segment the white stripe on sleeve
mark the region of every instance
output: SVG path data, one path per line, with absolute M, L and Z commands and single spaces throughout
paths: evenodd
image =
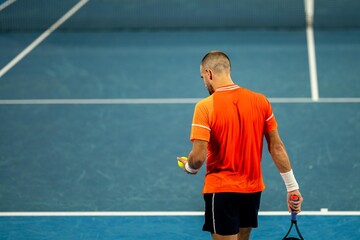
M 268 118 L 265 120 L 268 121 L 272 118 L 273 118 L 274 114 L 273 114 Z
M 192 124 L 192 126 L 195 126 L 207 129 L 207 130 L 211 131 L 212 130 L 208 127 L 203 125 L 197 124 Z

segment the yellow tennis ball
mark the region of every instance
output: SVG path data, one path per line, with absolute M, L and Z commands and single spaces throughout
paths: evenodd
M 178 160 L 178 166 L 183 169 L 184 169 L 185 166 L 184 165 L 181 161 Z M 181 159 L 186 160 L 187 160 L 187 157 L 182 156 Z

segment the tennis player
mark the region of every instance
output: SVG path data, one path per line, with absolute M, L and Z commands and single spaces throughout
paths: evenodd
M 245 240 L 249 239 L 252 228 L 258 227 L 258 212 L 260 204 L 261 192 L 265 189 L 261 169 L 263 142 L 265 136 L 270 154 L 284 181 L 287 189 L 287 204 L 289 209 L 300 212 L 303 199 L 299 191 L 299 187 L 292 170 L 288 155 L 278 133 L 276 120 L 272 110 L 272 106 L 264 95 L 250 91 L 233 83 L 230 72 L 231 66 L 229 58 L 225 53 L 218 51 L 212 51 L 205 55 L 201 62 L 200 69 L 200 74 L 208 91 L 210 96 L 201 100 L 196 104 L 194 112 L 190 140 L 194 143 L 187 160 L 177 158 L 185 164 L 185 173 L 196 174 L 206 159 L 206 172 L 203 190 L 203 194 L 205 202 L 205 221 L 203 230 L 211 233 L 213 239 Z M 291 194 L 299 197 L 299 201 L 295 203 L 290 201 Z

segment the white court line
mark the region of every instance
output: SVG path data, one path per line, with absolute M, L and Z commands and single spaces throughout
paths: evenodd
M 318 81 L 317 76 L 316 57 L 315 52 L 314 33 L 313 29 L 314 7 L 314 0 L 304 0 L 305 8 L 306 26 L 306 30 L 308 53 L 309 66 L 310 76 L 311 92 L 312 100 L 314 101 L 318 101 L 319 99 Z
M 9 0 L 7 1 L 6 1 L 2 4 L 0 6 L 0 11 L 4 10 L 4 9 L 14 3 L 16 0 Z
M 28 54 L 35 48 L 43 41 L 54 31 L 59 27 L 75 13 L 90 0 L 81 0 L 74 6 L 64 15 L 49 28 L 36 39 L 27 47 L 5 66 L 0 70 L 0 78 L 5 74 L 11 69 Z
M 319 94 L 318 85 L 317 74 L 316 61 L 315 52 L 314 35 L 313 28 L 311 27 L 307 27 L 306 32 L 307 30 L 307 37 L 309 61 L 310 80 L 311 88 L 311 92 L 312 100 L 314 101 L 318 101 L 319 99 Z
M 22 105 L 31 104 L 171 104 L 192 103 L 196 103 L 201 99 L 193 98 L 139 98 L 129 99 L 123 98 L 125 99 L 30 99 L 0 100 L 0 105 L 9 104 L 18 104 Z
M 313 98 L 269 98 L 269 101 L 272 103 L 360 103 L 360 98 L 318 98 L 315 102 Z
M 54 105 L 58 104 L 65 105 L 77 105 L 82 104 L 87 105 L 102 104 L 106 105 L 111 104 L 194 104 L 201 100 L 200 98 L 125 98 L 121 99 L 4 99 L 0 100 L 0 105 Z M 314 103 L 314 101 L 310 98 L 269 98 L 270 103 Z M 360 98 L 321 98 L 315 103 L 360 103 Z
M 97 216 L 101 217 L 112 216 L 165 216 L 203 216 L 205 212 L 199 211 L 156 211 L 134 212 L 121 211 L 117 212 L 0 212 L 0 217 L 35 217 L 58 216 L 72 217 L 89 216 Z M 298 215 L 317 216 L 360 216 L 360 211 L 303 211 Z M 261 216 L 289 216 L 291 213 L 284 211 L 260 211 L 259 214 Z

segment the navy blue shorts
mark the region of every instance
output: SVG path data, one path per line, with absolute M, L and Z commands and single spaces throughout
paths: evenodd
M 258 213 L 260 205 L 261 192 L 255 193 L 218 193 L 204 194 L 205 206 L 205 222 L 202 230 L 221 235 L 231 235 L 238 234 L 240 228 L 246 228 L 250 227 L 255 228 L 258 226 Z

